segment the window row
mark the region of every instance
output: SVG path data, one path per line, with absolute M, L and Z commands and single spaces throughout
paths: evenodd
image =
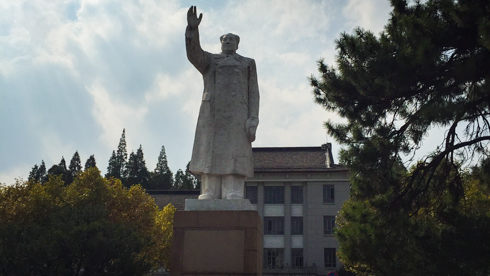
M 285 196 L 285 186 L 264 186 L 264 204 L 284 204 Z M 334 185 L 323 185 L 323 203 L 331 204 L 335 203 L 335 190 Z M 291 204 L 303 204 L 303 186 L 291 186 Z M 257 204 L 258 198 L 257 186 L 246 186 L 245 191 L 245 198 L 249 199 L 252 204 Z
M 284 235 L 284 217 L 264 217 L 264 235 Z M 323 216 L 323 231 L 324 235 L 330 235 L 334 234 L 335 222 L 335 216 Z M 291 235 L 303 235 L 303 217 L 291 217 Z
M 284 248 L 264 248 L 263 263 L 264 267 L 269 268 L 276 268 L 284 266 Z M 291 266 L 296 268 L 300 268 L 304 266 L 303 248 L 292 248 L 291 251 L 291 258 L 290 262 Z M 324 268 L 334 268 L 337 266 L 336 259 L 336 248 L 324 248 Z
M 276 268 L 284 266 L 284 248 L 264 248 L 264 256 L 263 263 L 264 267 L 269 268 Z M 303 248 L 292 248 L 291 251 L 291 263 L 290 261 L 291 266 L 297 268 L 301 268 L 304 266 L 303 261 Z
M 284 217 L 264 217 L 264 235 L 284 235 Z M 291 217 L 291 235 L 303 235 L 303 217 Z
M 264 204 L 284 204 L 285 196 L 285 186 L 264 186 Z M 303 186 L 291 186 L 291 204 L 303 204 Z M 252 204 L 257 204 L 257 186 L 246 186 L 245 193 L 245 198 L 249 199 Z

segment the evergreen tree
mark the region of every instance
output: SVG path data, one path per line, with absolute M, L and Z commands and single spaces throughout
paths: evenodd
M 78 151 L 76 151 L 72 158 L 70 162 L 69 169 L 71 176 L 74 179 L 78 173 L 82 171 L 82 167 L 80 157 Z
M 156 167 L 152 175 L 151 182 L 151 188 L 154 189 L 166 189 L 164 190 L 170 189 L 173 185 L 173 175 L 168 165 L 167 158 L 164 145 L 162 147 L 158 159 Z
M 189 171 L 190 163 L 189 161 L 188 164 L 186 166 L 185 177 L 186 181 L 184 184 L 184 189 L 200 189 L 200 181 Z
M 438 0 L 416 1 L 392 0 L 391 18 L 378 38 L 369 31 L 358 29 L 351 35 L 345 33 L 336 41 L 338 52 L 335 66 L 328 67 L 323 61 L 319 61 L 320 78 L 311 77 L 316 102 L 330 111 L 335 111 L 345 119 L 342 123 L 326 122 L 327 132 L 345 146 L 340 155 L 341 162 L 351 170 L 351 198 L 342 208 L 336 233 L 340 244 L 339 257 L 346 267 L 362 275 L 458 275 L 462 274 L 487 275 L 490 268 L 490 245 L 486 241 L 489 234 L 489 213 L 465 212 L 470 203 L 466 201 L 472 182 L 468 182 L 462 164 L 479 164 L 489 156 L 490 132 L 490 66 L 490 2 L 486 0 Z M 432 127 L 439 127 L 441 144 L 421 160 L 410 159 L 421 145 Z M 414 165 L 407 172 L 400 164 L 400 159 L 404 154 Z
M 173 185 L 173 189 L 183 189 L 185 180 L 185 176 L 183 171 L 180 169 L 178 169 L 175 175 L 175 177 Z
M 68 169 L 67 171 L 66 162 L 63 156 L 61 160 L 58 165 L 54 165 L 48 170 L 47 175 L 45 179 L 47 180 L 52 176 L 61 176 L 62 179 L 66 186 L 73 182 L 73 179 L 70 171 Z
M 119 142 L 117 151 L 113 151 L 108 163 L 108 167 L 106 177 L 113 177 L 122 180 L 124 184 L 126 182 L 125 178 L 126 178 L 125 172 L 126 172 L 127 155 L 125 135 L 125 130 L 124 128 Z
M 85 164 L 85 170 L 90 169 L 88 168 L 96 167 L 96 161 L 94 155 L 91 155 L 87 160 Z
M 141 144 L 136 153 L 132 152 L 126 165 L 125 175 L 127 176 L 125 184 L 123 181 L 126 186 L 132 186 L 130 185 L 140 184 L 146 189 L 148 189 L 149 179 L 149 172 L 146 166 L 146 161 L 145 163 L 143 151 Z
M 107 178 L 113 177 L 116 178 L 120 179 L 120 174 L 116 164 L 116 155 L 115 151 L 113 151 L 108 163 L 107 172 L 105 176 Z
M 175 175 L 174 185 L 173 188 L 176 189 L 186 189 L 184 190 L 192 189 L 196 189 L 200 188 L 200 182 L 195 176 L 190 173 L 189 168 L 190 162 L 189 162 L 186 167 L 186 171 L 185 172 L 180 169 L 179 169 Z
M 63 156 L 62 157 L 62 158 L 59 164 L 58 165 L 63 171 L 67 171 L 66 161 L 65 160 Z
M 39 180 L 37 178 L 39 168 L 37 164 L 35 164 L 31 170 L 29 174 L 28 179 L 29 181 L 38 182 Z
M 46 182 L 47 180 L 47 173 L 46 166 L 44 160 L 42 160 L 41 165 L 39 167 L 37 174 L 36 179 L 42 183 Z
M 118 175 L 119 176 L 115 178 L 123 179 L 126 177 L 125 172 L 126 164 L 128 159 L 127 154 L 125 135 L 125 130 L 124 128 L 121 136 L 116 154 L 116 163 L 115 161 L 116 166 L 115 169 L 119 171 Z

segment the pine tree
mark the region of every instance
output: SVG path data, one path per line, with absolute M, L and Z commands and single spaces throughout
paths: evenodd
M 164 145 L 162 147 L 158 159 L 156 167 L 152 175 L 151 182 L 151 189 L 164 189 L 166 190 L 172 188 L 173 184 L 173 174 L 168 166 L 167 158 Z
M 184 189 L 195 189 L 200 188 L 200 181 L 189 171 L 190 163 L 189 161 L 187 165 L 186 164 L 185 178 Z
M 67 170 L 65 158 L 63 157 L 58 165 L 54 165 L 48 170 L 46 178 L 48 180 L 50 175 L 55 176 L 61 176 L 63 181 L 64 181 L 65 185 L 70 185 L 73 181 L 73 179 L 71 175 L 71 172 Z
M 62 168 L 63 171 L 67 171 L 66 161 L 65 160 L 63 156 L 62 157 L 62 158 L 59 164 L 57 165 Z
M 145 163 L 143 151 L 141 144 L 136 153 L 132 152 L 126 165 L 125 174 L 127 176 L 125 184 L 123 181 L 123 183 L 127 186 L 138 184 L 142 184 L 143 188 L 148 189 L 149 179 L 150 174 L 146 166 L 146 161 Z
M 28 180 L 37 182 L 44 183 L 46 180 L 47 182 L 47 176 L 46 167 L 43 159 L 42 162 L 40 166 L 36 165 L 38 164 L 34 165 L 34 166 L 29 174 Z
M 105 176 L 107 178 L 113 177 L 116 178 L 120 179 L 120 175 L 119 171 L 117 167 L 116 160 L 116 155 L 115 151 L 113 151 L 108 163 L 107 172 Z
M 189 162 L 186 167 L 186 171 L 185 172 L 180 169 L 179 169 L 175 175 L 174 185 L 173 188 L 176 189 L 186 189 L 184 190 L 195 189 L 200 188 L 200 182 L 195 176 L 190 173 L 189 168 L 190 162 Z
M 78 151 L 76 151 L 72 158 L 70 162 L 69 169 L 71 176 L 74 179 L 78 173 L 82 171 L 82 167 L 80 157 Z
M 41 165 L 39 167 L 37 177 L 38 181 L 40 181 L 42 183 L 46 182 L 48 180 L 47 177 L 47 173 L 46 166 L 44 160 L 42 160 Z
M 121 136 L 116 154 L 116 159 L 115 165 L 116 165 L 115 169 L 119 171 L 118 175 L 119 176 L 115 178 L 123 179 L 126 178 L 125 171 L 128 156 L 127 155 L 127 150 L 126 148 L 127 146 L 125 138 L 125 130 L 124 128 Z
M 178 169 L 175 175 L 175 177 L 173 185 L 173 189 L 183 189 L 184 184 L 185 180 L 185 177 L 184 172 L 180 169 Z
M 360 275 L 462 275 L 487 275 L 490 270 L 490 246 L 489 237 L 490 213 L 480 213 L 483 205 L 475 204 L 479 211 L 469 212 L 468 171 L 462 164 L 480 164 L 490 156 L 490 12 L 490 2 L 486 0 L 432 0 L 422 1 L 390 0 L 393 10 L 383 31 L 377 36 L 371 32 L 357 28 L 353 34 L 343 33 L 336 42 L 338 52 L 334 66 L 328 66 L 321 60 L 318 64 L 320 78 L 310 78 L 316 102 L 329 111 L 337 112 L 343 119 L 340 123 L 329 121 L 325 124 L 328 133 L 345 147 L 340 153 L 340 161 L 350 169 L 351 181 L 350 200 L 344 204 L 337 221 L 336 236 L 340 245 L 338 256 L 345 266 Z M 438 127 L 439 140 L 430 153 L 417 161 L 414 157 L 433 127 Z M 401 160 L 413 166 L 406 170 Z
M 89 168 L 96 167 L 96 161 L 94 155 L 91 155 L 87 160 L 85 164 L 85 170 L 87 170 Z
M 29 174 L 28 179 L 30 181 L 38 181 L 37 177 L 39 168 L 37 164 L 35 164 L 31 170 Z

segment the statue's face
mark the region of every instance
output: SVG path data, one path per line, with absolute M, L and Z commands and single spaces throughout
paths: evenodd
M 238 41 L 237 41 L 235 36 L 233 35 L 225 35 L 222 40 L 221 45 L 222 52 L 227 53 L 235 53 L 238 48 Z

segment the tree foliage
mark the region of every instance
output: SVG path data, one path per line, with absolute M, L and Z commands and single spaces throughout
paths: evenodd
M 431 275 L 455 275 L 462 273 L 477 275 L 489 275 L 489 265 L 479 261 L 490 258 L 488 243 L 475 243 L 475 237 L 488 238 L 488 213 L 482 212 L 485 202 L 467 200 L 471 189 L 482 189 L 486 184 L 473 185 L 474 180 L 468 180 L 464 166 L 470 163 L 480 169 L 489 156 L 490 124 L 488 120 L 490 108 L 490 87 L 487 82 L 490 75 L 490 2 L 481 0 L 439 0 L 417 1 L 392 0 L 391 18 L 379 36 L 357 28 L 353 34 L 343 33 L 336 42 L 338 51 L 335 68 L 319 61 L 320 77 L 310 77 L 316 102 L 346 119 L 344 123 L 329 121 L 325 124 L 328 133 L 346 147 L 340 154 L 341 161 L 351 169 L 351 200 L 343 207 L 338 234 L 341 245 L 341 258 L 348 268 L 371 275 L 410 275 L 423 273 Z M 413 160 L 414 153 L 420 148 L 429 130 L 437 127 L 441 144 L 421 160 Z M 408 160 L 417 161 L 407 172 L 401 162 Z M 479 212 L 466 212 L 470 205 Z
M 85 164 L 85 170 L 90 169 L 88 168 L 96 167 L 96 161 L 94 155 L 91 155 L 87 160 Z
M 170 205 L 160 212 L 153 199 L 139 186 L 123 187 L 120 181 L 113 178 L 104 180 L 96 168 L 91 168 L 77 176 L 71 185 L 65 185 L 60 176 L 51 176 L 44 185 L 33 181 L 24 182 L 18 181 L 14 186 L 1 186 L 0 191 L 0 246 L 1 250 L 0 267 L 0 275 L 144 275 L 153 267 L 168 265 L 168 251 L 170 246 L 174 207 Z
M 158 159 L 156 167 L 154 171 L 151 175 L 151 184 L 152 182 L 151 189 L 162 189 L 169 190 L 173 185 L 173 174 L 169 167 L 165 150 L 165 146 L 162 146 Z
M 150 174 L 146 166 L 146 161 L 145 163 L 143 151 L 141 144 L 136 153 L 132 152 L 126 165 L 125 171 L 126 179 L 123 180 L 123 183 L 127 186 L 138 184 L 142 184 L 143 188 L 147 189 L 150 181 Z
M 200 189 L 200 182 L 195 176 L 190 173 L 189 168 L 190 162 L 189 162 L 186 167 L 186 171 L 185 172 L 180 169 L 176 172 L 175 177 L 174 185 L 174 189 L 187 189 L 185 190 L 192 189 Z
M 126 173 L 126 164 L 128 160 L 127 150 L 126 147 L 127 147 L 125 137 L 125 130 L 124 128 L 119 142 L 117 151 L 113 151 L 113 152 L 109 160 L 109 164 L 107 170 L 106 177 L 113 177 L 122 180 L 126 178 L 125 171 Z
M 78 173 L 80 173 L 82 170 L 81 160 L 78 151 L 76 151 L 72 158 L 70 162 L 69 169 L 72 179 L 74 179 Z
M 45 182 L 45 181 L 47 177 L 46 167 L 43 159 L 40 166 L 37 165 L 37 164 L 33 166 L 33 167 L 30 172 L 28 178 L 29 181 L 41 182 L 41 183 Z

